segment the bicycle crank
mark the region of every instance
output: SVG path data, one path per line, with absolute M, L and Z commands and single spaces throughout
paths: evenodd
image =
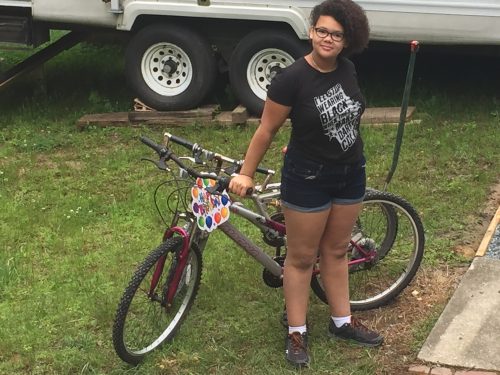
M 279 288 L 283 286 L 283 281 L 282 277 L 278 277 L 274 275 L 266 269 L 264 269 L 262 275 L 264 283 L 268 286 L 272 288 Z M 281 267 L 283 267 L 285 258 L 284 256 L 278 256 L 273 258 Z
M 271 246 L 277 247 L 281 247 L 285 245 L 285 240 L 284 236 L 276 232 L 278 231 L 270 230 L 268 229 L 267 231 L 263 231 L 263 239 L 265 243 Z M 284 214 L 281 212 L 276 212 L 270 216 L 271 220 L 279 223 L 284 224 Z

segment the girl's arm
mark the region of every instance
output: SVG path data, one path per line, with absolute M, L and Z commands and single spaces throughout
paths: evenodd
M 240 174 L 232 179 L 229 187 L 232 192 L 244 197 L 248 189 L 254 187 L 253 177 L 257 167 L 263 158 L 272 141 L 274 136 L 287 118 L 292 108 L 277 103 L 267 98 L 265 103 L 264 110 L 261 118 L 261 122 L 251 140 L 245 156 L 244 163 L 240 171 Z

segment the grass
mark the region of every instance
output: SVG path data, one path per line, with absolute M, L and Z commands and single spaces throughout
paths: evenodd
M 161 240 L 162 227 L 151 200 L 153 189 L 162 177 L 150 164 L 140 162 L 140 158 L 152 154 L 136 140 L 141 133 L 160 140 L 164 128 L 91 128 L 77 132 L 74 122 L 85 113 L 131 110 L 133 96 L 125 86 L 120 47 L 82 44 L 47 62 L 43 72 L 29 75 L 0 92 L 0 328 L 0 374 L 252 374 L 256 373 L 277 374 L 295 373 L 283 362 L 283 333 L 278 321 L 282 306 L 281 291 L 267 288 L 261 281 L 261 268 L 219 233 L 212 234 L 204 258 L 204 275 L 195 306 L 174 342 L 153 353 L 140 367 L 130 368 L 115 357 L 111 342 L 111 328 L 116 306 L 134 268 Z M 456 66 L 439 54 L 422 49 L 418 58 L 411 104 L 416 105 L 419 123 L 407 126 L 398 169 L 388 189 L 409 199 L 423 218 L 427 238 L 424 268 L 468 262 L 453 250 L 481 216 L 491 186 L 498 182 L 500 107 L 497 89 L 498 61 L 463 55 Z M 367 350 L 330 342 L 325 333 L 326 307 L 313 297 L 311 307 L 313 365 L 306 373 L 333 374 L 364 374 L 391 373 L 391 369 L 381 367 L 380 359 L 386 349 Z M 407 53 L 370 51 L 355 60 L 369 106 L 399 106 L 406 69 Z M 254 127 L 223 127 L 195 124 L 169 131 L 236 158 L 242 156 Z M 382 188 L 391 162 L 396 128 L 389 126 L 363 129 L 369 166 L 369 185 Z M 289 135 L 289 129 L 281 129 L 263 164 L 279 169 L 281 157 L 279 151 Z M 0 52 L 0 71 L 4 71 L 27 53 Z M 433 325 L 424 322 L 415 327 L 415 342 L 422 342 Z M 437 319 L 434 310 L 426 322 Z

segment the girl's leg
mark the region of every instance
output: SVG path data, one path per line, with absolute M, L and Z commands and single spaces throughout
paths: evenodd
M 335 337 L 351 341 L 364 346 L 377 346 L 383 343 L 383 337 L 376 332 L 366 327 L 358 320 L 350 317 L 348 261 L 346 255 L 346 251 L 352 230 L 362 205 L 362 203 L 350 205 L 333 205 L 330 211 L 325 230 L 320 243 L 320 266 L 321 276 L 329 304 L 332 317 L 341 318 L 329 321 L 329 332 Z
M 284 277 L 283 284 L 284 294 L 289 326 L 301 326 L 306 324 L 306 317 L 308 305 L 310 284 L 313 267 L 316 261 L 321 237 L 325 228 L 329 215 L 329 209 L 321 212 L 308 213 L 300 212 L 284 207 L 283 208 L 286 223 L 287 237 L 287 254 L 284 267 Z
M 351 233 L 363 203 L 349 205 L 332 205 L 323 235 L 321 239 L 319 247 L 320 251 L 320 263 L 321 277 L 329 304 L 332 316 L 341 317 L 351 315 L 349 299 L 348 270 L 348 261 L 346 255 L 348 244 L 351 237 Z

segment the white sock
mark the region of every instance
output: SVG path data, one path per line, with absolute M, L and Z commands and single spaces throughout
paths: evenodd
M 301 334 L 305 333 L 307 330 L 306 324 L 301 326 L 288 326 L 289 334 L 292 334 L 294 332 L 299 332 Z
M 331 318 L 337 328 L 342 327 L 345 323 L 350 324 L 351 322 L 351 315 L 347 315 L 349 316 L 341 317 L 337 317 L 331 316 Z

